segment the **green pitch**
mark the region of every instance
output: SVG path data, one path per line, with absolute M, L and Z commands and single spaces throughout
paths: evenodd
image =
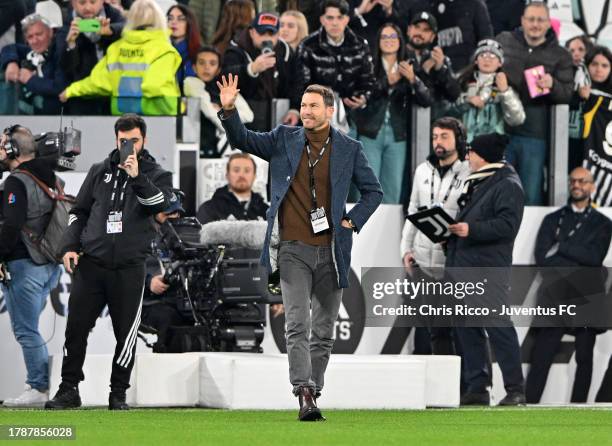
M 535 446 L 586 445 L 593 446 L 612 445 L 612 409 L 545 409 L 534 408 L 500 409 L 485 409 L 436 410 L 418 411 L 368 411 L 324 410 L 327 422 L 302 423 L 296 422 L 296 411 L 234 411 L 191 409 L 144 409 L 118 413 L 99 409 L 54 412 L 27 410 L 0 410 L 0 425 L 71 425 L 76 427 L 76 441 L 39 441 L 35 444 L 73 444 L 113 446 L 130 445 L 165 446 L 169 445 L 262 446 L 283 445 L 296 446 L 343 445 L 412 445 L 416 446 L 437 445 Z M 17 441 L 16 445 L 33 444 L 29 441 Z

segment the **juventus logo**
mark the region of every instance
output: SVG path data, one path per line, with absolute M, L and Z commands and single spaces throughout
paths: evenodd
M 112 178 L 112 174 L 110 173 L 106 173 L 104 177 L 104 181 L 105 183 L 109 183 L 110 182 Z
M 419 223 L 429 223 L 435 230 L 434 236 L 439 237 L 446 237 L 450 236 L 450 231 L 447 226 L 447 222 L 441 216 L 436 214 L 436 215 L 424 217 L 418 220 Z

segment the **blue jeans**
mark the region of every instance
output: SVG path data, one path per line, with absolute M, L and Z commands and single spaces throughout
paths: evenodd
M 547 157 L 547 141 L 543 139 L 512 135 L 509 143 L 506 149 L 506 160 L 515 167 L 520 178 L 524 189 L 525 195 L 526 205 L 539 206 L 544 204 L 543 189 L 544 172 L 543 171 Z
M 396 204 L 400 202 L 401 191 L 407 154 L 407 145 L 406 141 L 395 141 L 395 139 L 392 127 L 389 123 L 384 123 L 380 129 L 375 140 L 361 135 L 360 140 L 363 144 L 364 152 L 372 169 L 379 180 L 384 194 L 382 202 L 388 204 Z
M 7 262 L 7 268 L 11 275 L 11 280 L 8 285 L 2 284 L 2 288 L 14 335 L 21 347 L 27 371 L 27 382 L 32 388 L 42 391 L 48 390 L 48 353 L 47 348 L 38 328 L 40 315 L 45 307 L 47 297 L 53 288 L 57 285 L 60 275 L 60 267 L 54 264 L 36 265 L 29 259 L 20 259 Z

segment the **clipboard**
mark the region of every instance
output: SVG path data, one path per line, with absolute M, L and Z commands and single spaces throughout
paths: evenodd
M 457 222 L 441 207 L 436 206 L 407 216 L 408 220 L 415 225 L 417 229 L 423 233 L 434 243 L 439 243 L 445 241 L 452 235 L 448 228 L 450 224 L 454 224 Z

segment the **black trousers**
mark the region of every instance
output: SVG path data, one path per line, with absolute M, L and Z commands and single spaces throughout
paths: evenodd
M 502 372 L 505 390 L 509 392 L 524 392 L 524 383 L 521 364 L 520 348 L 516 331 L 514 327 L 489 327 L 485 328 L 473 327 L 456 327 L 454 331 L 456 338 L 459 342 L 462 356 L 462 369 L 468 392 L 481 393 L 485 392 L 492 382 L 492 373 L 489 363 L 490 359 L 487 346 L 487 334 L 492 349 Z
M 599 390 L 596 396 L 595 402 L 612 402 L 612 355 L 609 361 L 608 367 L 605 373 Z
M 85 358 L 88 336 L 103 308 L 108 305 L 114 333 L 117 342 L 113 361 L 110 386 L 113 391 L 124 392 L 129 386 L 129 381 L 135 358 L 137 332 L 140 322 L 145 274 L 144 264 L 117 269 L 107 269 L 93 262 L 86 255 L 80 258 L 74 275 L 68 307 L 69 312 L 66 330 L 62 371 L 62 383 L 75 387 L 85 378 L 82 369 Z
M 539 403 L 544 390 L 550 368 L 559 349 L 562 337 L 568 329 L 560 327 L 558 328 L 539 328 L 536 333 L 534 346 L 531 355 L 530 368 L 526 384 L 526 397 L 528 403 Z M 577 367 L 571 397 L 571 402 L 579 403 L 586 402 L 591 382 L 593 363 L 593 349 L 598 332 L 589 328 L 576 328 L 575 333 L 575 346 Z

